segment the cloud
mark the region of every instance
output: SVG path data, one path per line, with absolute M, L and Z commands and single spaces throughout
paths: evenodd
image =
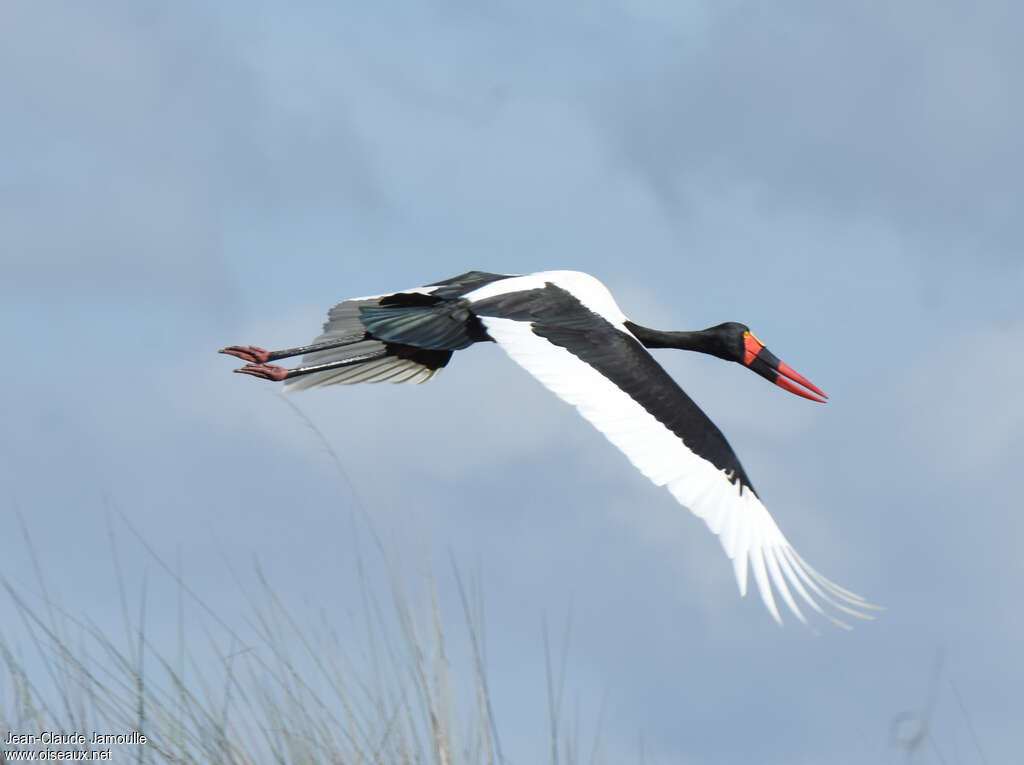
M 1024 328 L 1020 324 L 955 333 L 934 344 L 906 378 L 904 398 L 917 404 L 907 408 L 905 415 L 906 438 L 915 444 L 918 457 L 930 473 L 942 476 L 945 481 L 972 484 L 999 480 L 1016 467 L 1016 457 L 1024 448 L 1024 361 L 1014 350 L 1024 345 Z
M 198 6 L 112 3 L 86 10 L 72 3 L 8 3 L 3 10 L 0 64 L 18 75 L 5 80 L 5 98 L 11 110 L 1 130 L 20 150 L 12 156 L 0 196 L 0 250 L 8 275 L 24 287 L 51 290 L 53 275 L 60 274 L 61 288 L 76 287 L 79 295 L 110 295 L 116 286 L 133 285 L 115 300 L 176 292 L 213 310 L 217 303 L 236 296 L 228 253 L 237 216 L 300 207 L 327 196 L 363 212 L 382 201 L 373 181 L 372 159 L 348 121 L 343 94 L 305 90 L 332 105 L 311 115 L 308 103 L 287 98 L 295 83 L 271 79 L 253 63 L 250 36 L 225 27 L 217 17 Z
M 1020 48 L 1006 30 L 1021 21 L 1018 8 L 1002 4 L 946 6 L 942 11 L 915 3 L 885 8 L 836 9 L 793 2 L 770 10 L 727 3 L 706 10 L 706 29 L 695 39 L 643 29 L 648 45 L 632 47 L 628 61 L 618 59 L 606 79 L 583 95 L 623 164 L 647 179 L 673 209 L 698 195 L 749 186 L 765 206 L 813 209 L 838 218 L 856 216 L 881 220 L 928 242 L 944 256 L 969 247 L 974 255 L 1010 265 L 1024 233 L 1014 209 L 1021 166 L 1024 111 L 1012 96 L 1015 73 L 1022 66 Z

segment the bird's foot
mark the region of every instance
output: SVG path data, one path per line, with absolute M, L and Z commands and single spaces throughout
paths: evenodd
M 259 347 L 253 346 L 232 346 L 221 349 L 219 352 L 225 354 L 234 356 L 252 364 L 266 364 L 270 359 L 271 352 Z
M 248 364 L 241 368 L 233 370 L 234 372 L 248 374 L 263 379 L 279 382 L 285 380 L 289 373 L 289 370 L 281 366 L 262 363 L 258 364 Z

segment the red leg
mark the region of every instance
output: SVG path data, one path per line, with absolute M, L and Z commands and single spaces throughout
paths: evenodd
M 255 364 L 264 364 L 270 360 L 271 352 L 255 346 L 231 346 L 218 351 L 221 353 L 234 356 L 248 362 Z
M 241 368 L 233 370 L 234 372 L 248 374 L 263 379 L 279 382 L 285 380 L 289 375 L 289 370 L 280 366 L 262 363 L 260 364 L 248 364 Z

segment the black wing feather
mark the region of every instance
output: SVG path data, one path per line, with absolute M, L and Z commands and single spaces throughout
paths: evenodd
M 530 322 L 534 333 L 567 350 L 608 378 L 683 441 L 689 449 L 731 476 L 731 481 L 754 491 L 750 480 L 725 437 L 717 427 L 634 337 L 589 309 L 569 292 L 549 282 L 545 287 L 501 295 L 475 302 L 472 307 L 476 314 Z

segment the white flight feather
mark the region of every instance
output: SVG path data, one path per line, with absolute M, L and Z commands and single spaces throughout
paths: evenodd
M 788 607 L 802 621 L 806 621 L 790 589 L 818 613 L 824 613 L 818 600 L 845 613 L 871 619 L 865 611 L 874 608 L 861 597 L 835 585 L 809 566 L 793 549 L 755 493 L 730 481 L 726 473 L 688 448 L 684 442 L 605 376 L 564 348 L 536 335 L 527 321 L 480 316 L 490 336 L 518 363 L 558 396 L 573 406 L 629 458 L 635 467 L 657 485 L 665 485 L 676 499 L 705 521 L 718 537 L 733 565 L 740 593 L 746 595 L 748 564 L 767 610 L 782 623 L 772 590 L 777 590 Z M 467 295 L 472 300 L 525 289 L 542 288 L 548 281 L 573 290 L 575 296 L 618 328 L 625 319 L 608 292 L 595 278 L 575 272 L 544 272 L 490 284 Z M 845 627 L 840 621 L 825 613 L 828 618 Z

